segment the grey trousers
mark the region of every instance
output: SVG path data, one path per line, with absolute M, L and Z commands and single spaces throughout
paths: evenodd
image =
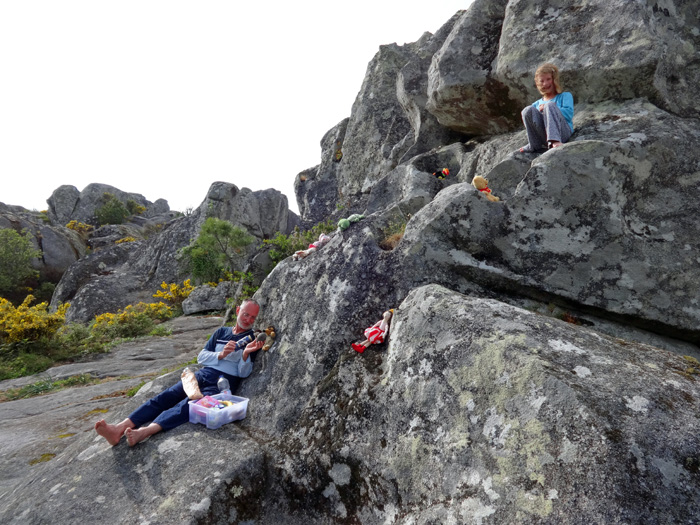
M 522 119 L 525 126 L 529 146 L 534 151 L 547 149 L 549 141 L 558 141 L 564 143 L 571 137 L 572 133 L 570 128 L 560 110 L 555 103 L 546 103 L 542 112 L 532 106 L 528 106 L 521 111 Z

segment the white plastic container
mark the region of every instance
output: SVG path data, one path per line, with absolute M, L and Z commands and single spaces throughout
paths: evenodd
M 216 429 L 230 422 L 244 419 L 246 416 L 249 399 L 228 394 L 217 394 L 210 397 L 220 400 L 232 401 L 235 404 L 221 409 L 215 408 L 211 408 L 196 404 L 196 401 L 189 401 L 189 419 L 190 423 L 200 423 L 205 425 L 209 429 Z

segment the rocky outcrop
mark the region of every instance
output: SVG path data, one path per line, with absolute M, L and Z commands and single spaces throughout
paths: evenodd
M 227 310 L 227 300 L 235 295 L 239 284 L 228 281 L 218 284 L 217 286 L 204 285 L 196 287 L 182 303 L 182 307 L 184 315 L 190 315 L 203 312 Z
M 41 280 L 56 283 L 69 266 L 86 254 L 87 247 L 85 240 L 76 232 L 62 226 L 48 224 L 45 214 L 30 211 L 18 206 L 10 206 L 0 203 L 0 228 L 12 229 L 20 233 L 24 231 L 30 233 L 35 247 L 42 251 L 41 256 L 33 261 L 33 266 L 39 271 Z
M 123 442 L 112 448 L 90 429 L 94 419 L 120 420 L 151 395 L 177 380 L 179 371 L 145 385 L 137 395 L 119 407 L 110 397 L 85 404 L 95 415 L 70 429 L 75 433 L 52 460 L 34 465 L 28 478 L 16 480 L 11 494 L 3 494 L 0 513 L 3 523 L 65 523 L 96 520 L 108 515 L 121 524 L 145 519 L 151 523 L 384 523 L 396 521 L 482 523 L 591 523 L 692 522 L 699 512 L 700 387 L 684 358 L 648 345 L 627 342 L 493 300 L 463 295 L 435 285 L 416 288 L 397 304 L 389 344 L 371 347 L 360 356 L 347 345 L 372 318 L 356 312 L 347 299 L 353 296 L 358 283 L 335 275 L 327 287 L 300 289 L 282 301 L 265 300 L 260 323 L 280 322 L 277 346 L 256 360 L 256 371 L 238 394 L 250 399 L 247 418 L 212 431 L 191 423 L 155 436 L 131 449 Z M 281 264 L 274 281 L 298 278 L 300 265 Z M 307 268 L 305 283 L 314 279 L 312 268 Z M 198 481 L 183 487 L 183 478 Z M 321 318 L 325 337 L 318 337 Z
M 66 315 L 67 320 L 75 322 L 88 322 L 96 315 L 106 312 L 113 312 L 130 304 L 154 301 L 153 296 L 162 282 L 180 283 L 189 277 L 180 255 L 181 250 L 195 240 L 206 218 L 215 217 L 229 221 L 244 228 L 256 238 L 247 256 L 242 258 L 240 270 L 244 270 L 252 259 L 258 264 L 249 264 L 259 282 L 267 272 L 267 267 L 263 273 L 257 266 L 266 259 L 258 254 L 261 240 L 272 237 L 276 231 L 286 233 L 297 224 L 297 216 L 288 210 L 286 197 L 276 190 L 252 191 L 246 188 L 239 190 L 235 185 L 217 181 L 211 187 L 205 199 L 198 209 L 189 216 L 174 219 L 155 231 L 147 240 L 117 244 L 105 244 L 103 248 L 73 265 L 60 282 L 52 298 L 51 308 L 56 309 L 61 303 L 70 302 L 71 306 Z M 125 225 L 100 228 L 109 240 L 124 233 Z
M 93 225 L 97 225 L 95 216 L 96 212 L 104 203 L 104 194 L 111 194 L 125 206 L 131 201 L 144 208 L 143 217 L 147 218 L 169 213 L 168 203 L 163 199 L 159 199 L 153 204 L 140 194 L 125 192 L 107 184 L 92 183 L 85 187 L 82 191 L 78 191 L 74 186 L 66 185 L 61 186 L 54 191 L 47 201 L 49 205 L 48 216 L 52 224 L 64 225 L 72 220 Z
M 473 187 L 463 184 L 442 192 L 415 216 L 406 229 L 405 252 L 411 251 L 426 269 L 464 276 L 470 281 L 510 290 L 523 295 L 547 294 L 623 317 L 696 341 L 698 337 L 697 285 L 700 275 L 693 272 L 691 260 L 697 249 L 698 227 L 692 219 L 694 204 L 687 189 L 697 184 L 694 169 L 687 164 L 690 153 L 684 154 L 677 148 L 697 149 L 700 132 L 696 122 L 675 117 L 645 102 L 631 102 L 621 106 L 582 108 L 577 118 L 581 130 L 574 141 L 534 159 L 522 180 L 498 178 L 498 169 L 490 179 L 494 194 L 509 197 L 497 204 L 481 198 Z M 679 132 L 686 138 L 684 146 L 673 141 Z M 676 188 L 669 187 L 668 180 L 673 180 Z
M 562 6 L 502 0 L 476 0 L 460 18 L 442 47 L 435 55 L 429 74 L 428 108 L 444 126 L 472 135 L 486 135 L 506 132 L 518 127 L 520 108 L 539 97 L 535 88 L 533 74 L 538 65 L 546 60 L 556 62 L 562 71 L 565 86 L 574 92 L 577 103 L 596 103 L 608 100 L 648 98 L 664 109 L 678 115 L 700 117 L 694 93 L 700 73 L 700 61 L 696 52 L 699 43 L 697 4 L 693 2 L 637 3 L 617 1 L 600 4 Z M 580 38 L 585 33 L 592 38 Z
M 351 203 L 347 200 L 339 199 L 338 188 L 338 171 L 343 155 L 343 143 L 349 119 L 345 119 L 326 133 L 321 141 L 322 152 L 320 165 L 306 170 L 298 174 L 295 179 L 294 188 L 300 213 L 304 221 L 312 225 L 320 222 L 333 214 L 338 205 L 345 207 Z
M 20 496 L 9 496 L 21 480 L 34 474 L 38 465 L 45 461 L 51 461 L 80 439 L 84 438 L 96 420 L 121 408 L 129 398 L 129 390 L 138 390 L 141 385 L 159 376 L 165 368 L 175 368 L 192 359 L 223 320 L 219 317 L 180 317 L 162 324 L 173 335 L 167 336 L 153 336 L 116 344 L 108 354 L 102 354 L 98 360 L 66 364 L 50 368 L 40 375 L 0 381 L 0 390 L 19 388 L 41 382 L 59 381 L 85 374 L 103 381 L 78 388 L 56 390 L 36 398 L 21 399 L 0 403 L 0 417 L 3 423 L 0 433 L 0 451 L 2 455 L 3 475 L 0 479 L 0 503 L 4 513 L 5 503 Z M 36 523 L 48 520 L 47 516 L 26 523 Z M 85 521 L 93 521 L 85 515 Z
M 2 496 L 2 522 L 69 522 L 116 516 L 124 522 L 390 523 L 694 523 L 700 513 L 700 411 L 698 226 L 695 222 L 700 121 L 690 101 L 697 99 L 697 2 L 612 3 L 569 7 L 513 1 L 477 0 L 469 10 L 457 14 L 435 36 L 426 35 L 414 44 L 383 46 L 372 61 L 350 117 L 323 137 L 321 165 L 296 176 L 303 222 L 359 211 L 366 215 L 302 261 L 284 260 L 266 277 L 255 297 L 263 305 L 257 326 L 275 325 L 278 338 L 270 351 L 261 355 L 239 394 L 251 399 L 247 419 L 212 432 L 188 425 L 154 437 L 132 449 L 83 434 L 53 460 L 37 466 Z M 207 216 L 217 216 L 242 225 L 261 239 L 294 223 L 273 190 L 262 194 L 216 182 L 197 212 L 168 224 L 152 239 L 87 259 L 84 281 L 75 267 L 73 300 L 86 317 L 89 305 L 120 296 L 128 301 L 178 274 L 177 249 L 190 242 Z M 569 143 L 540 155 L 513 153 L 526 142 L 516 113 L 535 98 L 531 75 L 540 61 L 556 60 L 576 98 L 575 133 Z M 396 308 L 388 342 L 358 354 L 349 347 L 389 308 Z M 177 380 L 177 373 L 160 377 L 122 405 L 110 404 L 109 420 L 119 420 L 150 395 Z M 500 202 L 488 202 L 470 183 L 475 175 L 485 176 Z M 432 174 L 447 166 L 451 175 L 441 181 Z M 119 281 L 140 287 L 120 292 Z M 391 233 L 402 239 L 396 244 L 386 243 Z M 110 257 L 127 259 L 111 267 Z
M 427 108 L 443 126 L 470 135 L 490 135 L 510 131 L 519 125 L 519 112 L 528 101 L 520 96 L 511 94 L 507 85 L 493 75 L 491 69 L 498 52 L 507 0 L 475 0 L 468 11 L 462 13 L 442 46 L 435 54 L 428 73 Z

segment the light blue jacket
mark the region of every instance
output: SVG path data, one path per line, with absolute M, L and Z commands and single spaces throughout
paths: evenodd
M 251 373 L 257 352 L 251 353 L 247 361 L 243 361 L 242 357 L 245 346 L 253 340 L 254 334 L 252 330 L 245 331 L 239 334 L 233 334 L 232 327 L 222 327 L 216 330 L 198 356 L 198 363 L 236 377 L 247 378 Z M 223 359 L 219 360 L 218 356 L 228 341 L 240 341 L 242 346 Z
M 572 132 L 574 131 L 573 123 L 574 109 L 574 102 L 572 94 L 569 92 L 563 92 L 556 95 L 555 98 L 547 101 L 540 99 L 533 103 L 532 106 L 538 109 L 541 105 L 554 102 L 559 108 L 562 114 L 569 126 Z

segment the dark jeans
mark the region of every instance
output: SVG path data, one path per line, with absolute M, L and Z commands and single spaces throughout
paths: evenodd
M 152 422 L 159 424 L 163 431 L 169 430 L 189 421 L 189 413 L 188 398 L 185 392 L 181 381 L 152 398 L 137 409 L 128 417 L 138 429 L 147 423 Z M 229 375 L 210 367 L 205 367 L 195 372 L 201 393 L 205 395 L 212 395 L 220 393 L 216 383 L 221 375 L 228 379 L 232 393 L 235 393 L 240 383 L 241 378 Z

